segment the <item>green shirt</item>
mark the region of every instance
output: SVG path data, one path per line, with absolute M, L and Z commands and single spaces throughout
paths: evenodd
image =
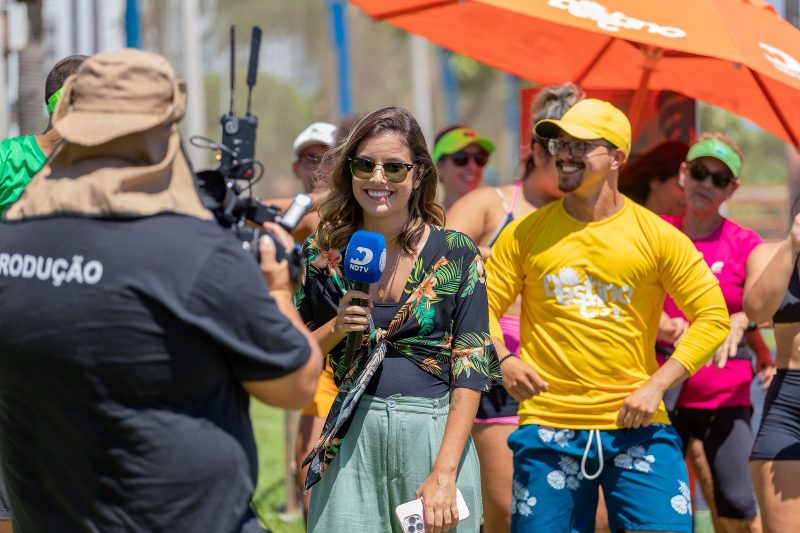
M 46 154 L 42 151 L 37 142 L 35 136 L 19 136 L 6 139 L 0 142 L 0 213 L 4 212 L 7 207 L 17 200 L 30 180 L 43 166 L 47 158 Z

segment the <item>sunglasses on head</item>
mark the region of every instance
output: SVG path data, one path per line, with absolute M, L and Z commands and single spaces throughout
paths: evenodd
M 478 167 L 484 167 L 488 162 L 489 154 L 483 151 L 475 153 L 469 153 L 460 151 L 449 155 L 455 165 L 461 167 L 466 166 L 469 162 L 470 157 Z
M 572 140 L 568 141 L 560 139 L 549 139 L 547 143 L 547 149 L 551 155 L 558 155 L 562 150 L 566 148 L 570 156 L 576 158 L 580 158 L 591 148 L 598 146 L 604 146 L 608 147 L 608 144 L 604 142 L 590 142 L 582 140 Z
M 374 173 L 377 167 L 381 167 L 384 178 L 388 181 L 399 183 L 404 181 L 409 171 L 415 166 L 414 164 L 398 162 L 376 163 L 367 159 L 356 157 L 348 157 L 351 172 L 353 176 L 359 179 L 370 179 Z
M 692 162 L 694 163 L 690 163 L 689 169 L 691 178 L 699 182 L 705 181 L 706 178 L 710 176 L 714 187 L 721 189 L 728 187 L 735 179 L 735 178 L 731 172 L 727 170 L 723 170 L 718 172 L 712 172 L 706 167 L 700 163 Z

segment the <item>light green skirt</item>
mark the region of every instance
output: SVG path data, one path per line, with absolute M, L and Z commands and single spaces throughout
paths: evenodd
M 415 492 L 430 473 L 441 445 L 449 409 L 449 396 L 437 400 L 396 395 L 385 399 L 364 395 L 357 408 L 350 427 L 338 453 L 323 475 L 321 481 L 312 488 L 307 531 L 314 533 L 358 532 L 381 533 L 402 533 L 395 512 L 395 506 L 416 499 Z M 469 438 L 461 459 L 457 479 L 457 487 L 461 490 L 470 512 L 470 516 L 451 531 L 462 533 L 478 532 L 482 513 L 479 464 L 473 441 Z

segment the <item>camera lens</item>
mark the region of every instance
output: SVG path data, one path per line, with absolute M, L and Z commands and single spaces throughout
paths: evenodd
M 414 533 L 415 531 L 415 527 L 413 525 L 409 525 L 407 529 L 408 533 Z
M 408 522 L 412 525 L 414 525 L 416 522 L 417 521 L 416 516 L 411 516 L 408 518 Z
M 418 522 L 416 526 L 417 531 L 424 531 L 424 526 L 422 522 Z

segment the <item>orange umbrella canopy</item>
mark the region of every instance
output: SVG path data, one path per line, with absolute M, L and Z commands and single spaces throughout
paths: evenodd
M 720 107 L 751 120 L 782 139 L 800 148 L 800 31 L 774 13 L 762 0 L 672 0 L 662 2 L 627 0 L 351 0 L 371 16 L 428 39 L 444 47 L 541 85 L 574 81 L 586 89 L 635 89 L 640 96 L 645 90 L 670 90 Z

